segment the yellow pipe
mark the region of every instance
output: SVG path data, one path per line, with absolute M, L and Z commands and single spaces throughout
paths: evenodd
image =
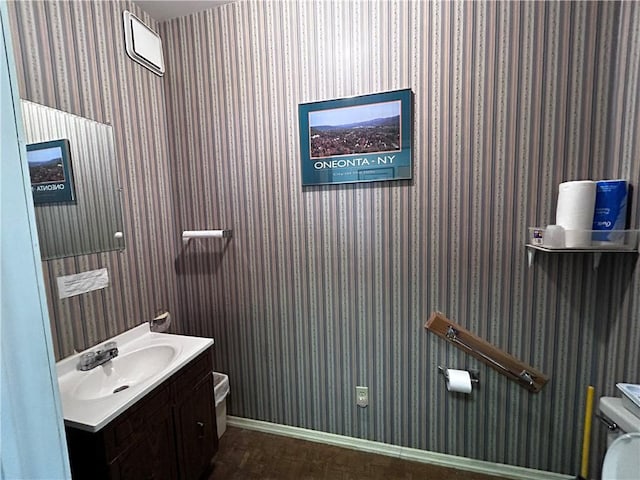
M 587 390 L 587 396 L 585 412 L 582 453 L 581 474 L 581 478 L 587 479 L 588 472 L 589 456 L 590 442 L 592 417 L 594 390 L 594 386 L 589 386 Z

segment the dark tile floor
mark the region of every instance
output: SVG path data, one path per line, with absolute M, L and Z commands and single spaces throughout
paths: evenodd
M 353 450 L 232 427 L 228 427 L 220 442 L 220 446 L 209 480 L 250 480 L 254 479 L 329 480 L 389 480 L 393 479 L 414 480 L 420 479 L 437 480 L 503 480 L 498 477 L 469 472 L 403 460 L 397 458 L 361 452 Z

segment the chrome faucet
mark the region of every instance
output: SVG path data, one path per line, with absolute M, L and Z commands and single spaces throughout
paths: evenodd
M 118 356 L 118 350 L 116 342 L 108 342 L 99 349 L 94 351 L 90 351 L 82 354 L 76 369 L 83 371 L 87 371 L 101 365 Z

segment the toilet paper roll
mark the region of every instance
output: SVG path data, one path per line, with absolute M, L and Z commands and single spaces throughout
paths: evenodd
M 565 230 L 565 248 L 588 247 L 591 243 L 591 230 L 593 225 L 593 221 L 596 195 L 596 182 L 592 181 L 572 181 L 560 183 L 556 215 L 556 224 L 562 226 Z
M 446 384 L 447 386 L 447 390 L 453 392 L 458 392 L 467 394 L 471 393 L 472 389 L 471 377 L 468 371 L 463 370 L 447 369 L 447 380 Z

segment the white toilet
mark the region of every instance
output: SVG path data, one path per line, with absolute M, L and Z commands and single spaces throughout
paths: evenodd
M 609 432 L 607 442 L 607 450 L 602 469 L 602 480 L 640 480 L 640 418 L 636 416 L 624 406 L 621 398 L 609 397 L 601 397 L 599 407 L 601 414 L 619 426 L 617 430 Z

